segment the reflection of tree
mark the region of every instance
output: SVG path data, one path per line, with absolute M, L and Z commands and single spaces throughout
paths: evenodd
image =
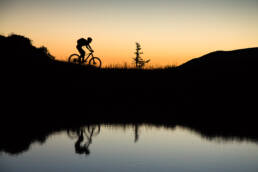
M 135 134 L 135 140 L 133 141 L 137 142 L 139 138 L 139 125 L 137 124 L 135 124 L 135 132 L 134 130 Z
M 75 152 L 78 154 L 82 154 L 89 155 L 90 153 L 89 147 L 92 142 L 92 137 L 98 135 L 100 132 L 100 125 L 90 125 L 86 127 L 82 127 L 72 130 L 67 130 L 67 132 L 68 136 L 72 139 L 77 138 L 77 141 L 75 143 Z M 86 139 L 86 140 L 83 139 L 87 138 Z

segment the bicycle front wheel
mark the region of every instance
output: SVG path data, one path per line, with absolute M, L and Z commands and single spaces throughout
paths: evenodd
M 100 59 L 101 58 L 96 57 L 94 57 L 90 59 L 89 64 L 89 65 L 93 66 L 97 68 L 101 68 L 102 63 Z
M 73 54 L 69 56 L 68 61 L 68 62 L 73 63 L 79 64 L 79 57 L 81 57 L 77 54 Z
M 99 134 L 100 132 L 100 125 L 92 125 L 88 126 L 88 131 L 90 134 L 91 132 L 93 136 L 95 136 Z

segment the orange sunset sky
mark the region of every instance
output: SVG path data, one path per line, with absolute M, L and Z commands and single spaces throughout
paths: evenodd
M 66 60 L 71 53 L 76 53 L 77 51 L 75 47 L 77 39 L 89 36 L 93 38 L 92 47 L 95 51 L 95 55 L 100 57 L 105 65 L 131 63 L 134 56 L 135 48 L 135 42 L 139 42 L 142 46 L 143 54 L 143 59 L 151 58 L 151 65 L 158 66 L 175 65 L 179 65 L 193 58 L 201 56 L 212 51 L 221 50 L 229 50 L 253 47 L 257 47 L 258 39 L 258 0 L 72 0 L 0 0 L 0 34 L 7 36 L 12 33 L 23 35 L 30 38 L 35 46 L 45 46 L 49 49 L 50 53 L 60 60 Z

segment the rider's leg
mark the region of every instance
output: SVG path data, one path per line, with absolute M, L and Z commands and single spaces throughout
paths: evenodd
M 82 48 L 81 46 L 78 46 L 76 47 L 80 54 L 79 60 L 80 64 L 84 58 L 85 54 L 85 52 Z
M 82 55 L 78 58 L 80 58 L 80 62 L 84 62 L 85 52 L 84 51 L 80 53 Z

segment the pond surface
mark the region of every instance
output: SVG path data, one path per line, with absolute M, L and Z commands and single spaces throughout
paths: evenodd
M 110 172 L 143 171 L 154 172 L 158 171 L 167 172 L 179 172 L 183 171 L 200 172 L 216 172 L 220 171 L 249 172 L 258 172 L 258 143 L 239 139 L 228 139 L 217 137 L 210 138 L 202 136 L 198 133 L 182 127 L 172 127 L 170 128 L 147 125 L 100 125 L 98 126 L 82 127 L 78 129 L 57 132 L 50 134 L 44 143 L 34 142 L 30 145 L 29 150 L 18 154 L 10 154 L 5 152 L 1 152 L 0 157 L 0 172 L 25 172 L 32 171 L 53 172 L 60 171 L 64 172 L 69 171 L 106 171 Z

